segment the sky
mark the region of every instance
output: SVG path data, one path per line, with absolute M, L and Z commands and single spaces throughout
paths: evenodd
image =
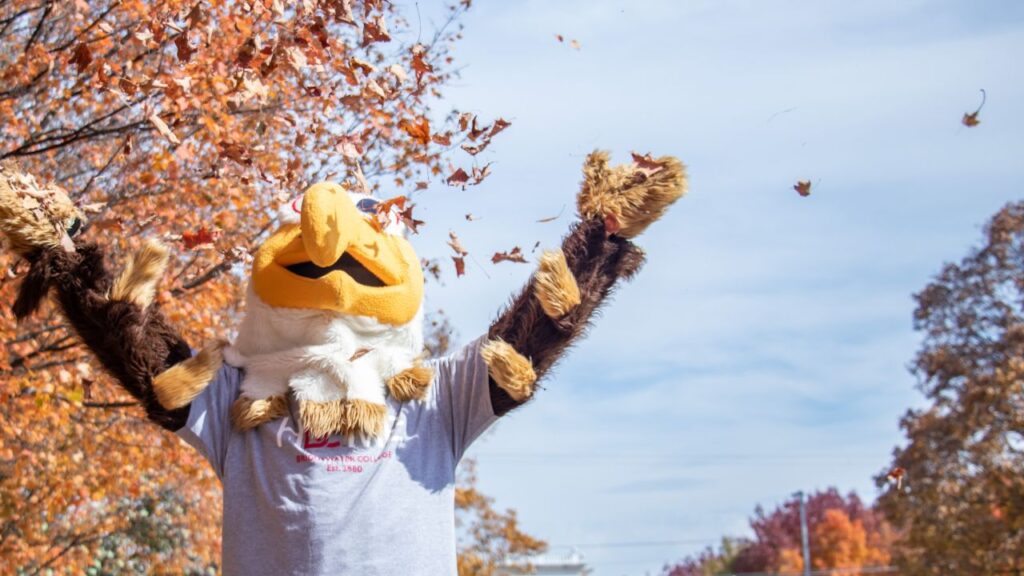
M 658 574 L 662 566 L 730 535 L 749 535 L 748 520 L 757 504 L 771 509 L 795 492 L 837 487 L 872 501 L 878 493 L 873 481 L 903 438 L 897 422 L 908 409 L 925 405 L 907 368 L 920 341 L 912 328 L 913 297 L 946 262 L 962 258 L 981 238 L 982 225 L 999 207 L 1022 196 L 1024 141 L 1024 3 L 1009 1 L 881 0 L 849 1 L 659 0 L 475 0 L 455 55 L 462 74 L 447 90 L 439 113 L 451 107 L 513 122 L 476 161 L 495 163 L 483 185 L 464 190 L 437 185 L 419 196 L 417 216 L 428 222 L 414 242 L 421 256 L 440 258 L 448 268 L 443 286 L 430 284 L 427 305 L 447 312 L 463 344 L 483 333 L 508 297 L 528 280 L 540 247 L 555 248 L 572 220 L 583 158 L 594 148 L 608 149 L 621 162 L 633 151 L 680 157 L 689 167 L 690 193 L 636 242 L 648 252 L 648 263 L 634 281 L 621 287 L 588 336 L 559 366 L 532 403 L 504 418 L 473 446 L 482 490 L 518 513 L 523 529 L 550 542 L 556 555 L 577 547 L 598 576 Z M 471 253 L 465 277 L 455 279 L 444 240 L 454 230 Z M 490 264 L 490 254 L 520 245 L 528 252 L 531 264 Z M 976 128 L 961 126 L 961 116 L 979 105 L 982 87 L 989 95 Z M 424 5 L 419 15 L 407 5 L 405 15 L 427 29 L 436 18 Z M 791 187 L 802 178 L 813 182 L 812 195 L 802 198 Z

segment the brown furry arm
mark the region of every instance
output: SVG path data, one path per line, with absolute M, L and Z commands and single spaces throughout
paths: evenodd
M 607 152 L 596 151 L 587 157 L 583 169 L 584 178 L 576 205 L 583 222 L 574 225 L 564 239 L 561 251 L 547 252 L 542 256 L 539 267 L 529 283 L 489 329 L 489 341 L 482 351 L 489 373 L 492 408 L 498 416 L 525 402 L 532 396 L 536 380 L 544 376 L 574 342 L 582 336 L 594 314 L 610 295 L 619 280 L 630 278 L 643 265 L 644 253 L 629 240 L 643 232 L 686 192 L 685 166 L 676 158 L 669 156 L 658 158 L 633 154 L 633 164 L 610 167 Z
M 493 323 L 488 334 L 490 340 L 500 340 L 510 345 L 517 352 L 531 361 L 537 379 L 542 378 L 562 356 L 567 349 L 584 334 L 593 315 L 607 299 L 620 279 L 629 279 L 644 262 L 644 253 L 628 240 L 606 233 L 605 224 L 599 219 L 589 219 L 573 226 L 563 241 L 562 248 L 568 268 L 574 277 L 579 290 L 579 303 L 558 319 L 551 318 L 543 307 L 543 299 L 538 297 L 538 276 L 534 277 Z M 517 400 L 491 377 L 490 392 L 492 406 L 496 414 L 502 415 L 526 401 L 530 395 L 520 396 Z
M 131 300 L 111 299 L 108 295 L 112 288 L 117 291 L 113 277 L 105 266 L 103 251 L 93 243 L 77 242 L 77 252 L 67 252 L 59 248 L 44 248 L 30 256 L 30 269 L 20 288 L 14 307 L 15 315 L 21 319 L 34 311 L 52 288 L 64 314 L 80 338 L 127 392 L 142 404 L 150 420 L 168 430 L 176 430 L 184 426 L 188 415 L 188 405 L 169 410 L 161 406 L 153 387 L 153 378 L 168 368 L 192 356 L 190 348 L 154 305 L 143 308 Z

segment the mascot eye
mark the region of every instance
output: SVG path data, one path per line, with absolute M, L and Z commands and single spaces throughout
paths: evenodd
M 371 198 L 366 198 L 358 200 L 356 207 L 362 212 L 368 214 L 372 214 L 376 212 L 379 201 L 375 199 Z
M 73 237 L 77 232 L 79 232 L 82 226 L 82 221 L 78 217 L 74 217 L 66 229 L 67 233 L 69 237 Z

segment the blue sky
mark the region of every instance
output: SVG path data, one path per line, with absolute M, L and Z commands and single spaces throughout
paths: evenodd
M 429 304 L 447 311 L 463 343 L 482 333 L 507 297 L 527 280 L 533 266 L 488 262 L 496 250 L 556 246 L 570 221 L 584 154 L 595 148 L 609 149 L 623 162 L 631 150 L 677 155 L 689 165 L 691 192 L 639 241 L 650 258 L 638 279 L 622 288 L 586 340 L 564 361 L 533 404 L 504 419 L 474 447 L 482 488 L 502 506 L 516 508 L 526 529 L 557 546 L 579 546 L 599 576 L 646 574 L 727 534 L 742 535 L 755 504 L 772 507 L 795 491 L 835 486 L 874 499 L 872 476 L 886 467 L 892 447 L 902 441 L 897 419 L 910 407 L 923 403 L 906 368 L 919 341 L 911 326 L 913 296 L 946 261 L 958 259 L 980 238 L 981 223 L 1002 205 L 1021 196 L 1024 144 L 1024 4 L 1016 2 L 889 1 L 593 0 L 476 1 L 466 20 L 466 38 L 455 50 L 463 74 L 446 93 L 447 103 L 489 119 L 500 116 L 514 123 L 479 159 L 494 162 L 491 178 L 465 191 L 436 186 L 420 196 L 419 216 L 428 222 L 415 242 L 422 256 L 449 258 L 443 239 L 454 229 L 472 255 L 465 277 L 428 289 Z M 989 96 L 977 128 L 962 128 L 959 117 L 978 106 L 981 87 Z M 814 182 L 813 195 L 802 199 L 790 187 L 801 178 Z M 601 543 L 673 542 L 646 546 L 593 546 Z M 562 212 L 554 223 L 535 222 Z

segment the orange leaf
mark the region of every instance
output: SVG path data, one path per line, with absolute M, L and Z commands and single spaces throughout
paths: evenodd
M 220 234 L 219 231 L 211 231 L 205 226 L 194 232 L 183 232 L 181 236 L 183 244 L 186 250 L 192 250 L 200 246 L 212 244 Z
M 401 120 L 397 126 L 404 131 L 411 137 L 423 146 L 428 146 L 431 140 L 429 122 L 425 117 L 421 117 L 418 122 L 411 122 L 405 119 Z
M 797 184 L 792 187 L 796 190 L 801 196 L 806 197 L 810 195 L 811 191 L 811 182 L 807 180 L 800 180 Z
M 392 40 L 387 30 L 386 23 L 384 15 L 378 15 L 377 17 L 366 21 L 364 25 L 362 44 L 363 48 L 375 42 L 386 42 Z

